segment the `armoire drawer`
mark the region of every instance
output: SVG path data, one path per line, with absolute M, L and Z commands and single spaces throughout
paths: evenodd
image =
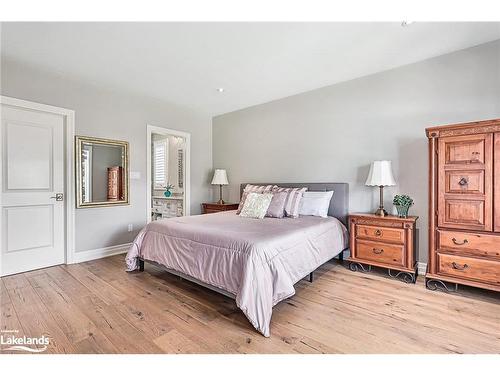
M 392 228 L 379 226 L 361 225 L 356 225 L 356 238 L 362 238 L 369 239 L 377 241 L 385 241 L 394 242 L 402 244 L 404 243 L 404 229 L 396 228 Z
M 465 257 L 448 254 L 437 253 L 437 258 L 438 274 L 476 281 L 484 282 L 500 286 L 500 262 L 492 260 Z
M 402 266 L 404 265 L 403 256 L 405 246 L 372 241 L 358 240 L 356 242 L 356 257 L 363 260 L 373 261 L 386 264 Z
M 500 261 L 500 236 L 463 232 L 438 230 L 438 244 L 440 250 L 450 250 L 459 254 L 486 257 Z

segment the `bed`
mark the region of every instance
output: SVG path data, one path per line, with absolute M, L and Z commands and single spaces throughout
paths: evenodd
M 241 217 L 234 211 L 166 219 L 149 223 L 136 237 L 126 257 L 127 271 L 144 270 L 144 261 L 160 266 L 167 271 L 214 290 L 235 299 L 237 305 L 256 329 L 266 337 L 270 337 L 270 324 L 273 306 L 295 294 L 294 285 L 330 259 L 341 255 L 348 245 L 346 223 L 348 207 L 348 183 L 289 183 L 285 184 L 273 183 L 283 187 L 307 187 L 309 191 L 322 191 L 335 190 L 329 208 L 329 217 L 304 216 L 294 219 L 290 218 L 278 219 L 274 218 L 254 219 Z M 252 183 L 256 185 L 268 185 L 263 183 Z M 247 185 L 242 183 L 241 191 Z

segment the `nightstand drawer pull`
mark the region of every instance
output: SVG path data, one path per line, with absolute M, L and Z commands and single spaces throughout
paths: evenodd
M 469 240 L 465 239 L 461 242 L 459 242 L 455 239 L 457 238 L 452 238 L 452 242 L 456 245 L 464 245 L 468 243 L 468 241 Z
M 455 262 L 452 262 L 452 265 L 454 269 L 464 271 L 462 270 L 467 270 L 465 269 L 469 268 L 468 264 L 465 264 L 462 266 Z
M 379 229 L 378 229 L 374 232 L 376 236 L 380 236 L 382 233 L 383 232 Z
M 378 248 L 374 248 L 372 249 L 373 253 L 377 254 L 381 254 L 385 251 L 382 249 Z
M 468 184 L 468 179 L 464 177 L 463 177 L 459 180 L 458 184 L 461 186 L 464 186 Z

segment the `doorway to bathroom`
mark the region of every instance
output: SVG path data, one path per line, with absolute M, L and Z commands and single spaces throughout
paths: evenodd
M 147 215 L 147 221 L 190 215 L 190 133 L 156 126 L 148 125 L 147 130 L 148 153 L 147 180 L 148 206 Z

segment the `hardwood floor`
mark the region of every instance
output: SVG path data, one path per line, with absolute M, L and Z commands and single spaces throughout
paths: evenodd
M 296 285 L 297 295 L 275 306 L 271 327 L 271 338 L 266 338 L 256 332 L 231 299 L 161 271 L 147 263 L 145 272 L 128 274 L 124 270 L 124 255 L 68 266 L 64 265 L 1 278 L 1 329 L 19 329 L 19 335 L 38 336 L 45 334 L 51 338 L 47 352 L 54 353 L 500 353 L 500 294 L 471 288 L 462 290 L 457 295 L 426 290 L 421 276 L 416 285 L 399 282 L 376 272 L 368 274 L 350 272 L 341 263 L 328 263 L 315 273 L 314 284 L 303 280 Z

